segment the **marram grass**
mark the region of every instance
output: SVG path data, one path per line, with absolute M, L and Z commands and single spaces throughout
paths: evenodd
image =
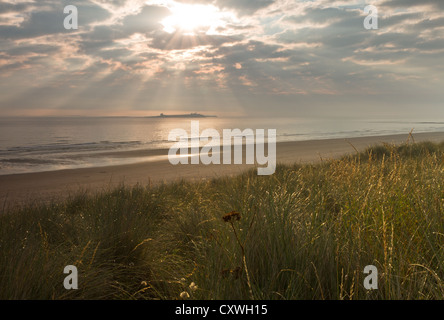
M 313 165 L 279 166 L 273 176 L 257 176 L 254 170 L 233 178 L 223 178 L 202 182 L 182 182 L 148 188 L 142 186 L 118 188 L 98 195 L 79 194 L 64 202 L 29 206 L 4 212 L 0 217 L 0 299 L 444 299 L 444 144 L 420 143 L 397 146 L 384 145 L 371 148 L 362 153 Z M 66 290 L 63 285 L 65 265 L 75 265 L 79 272 L 79 290 Z M 366 290 L 363 285 L 366 265 L 375 265 L 378 270 L 378 290 Z

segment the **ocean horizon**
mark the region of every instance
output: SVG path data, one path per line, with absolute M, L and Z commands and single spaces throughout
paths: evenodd
M 167 149 L 175 143 L 167 140 L 170 130 L 180 128 L 190 132 L 191 121 L 199 121 L 199 131 L 210 128 L 215 129 L 222 135 L 223 129 L 277 129 L 277 142 L 316 140 L 399 134 L 408 134 L 411 130 L 415 133 L 444 131 L 444 123 L 433 119 L 378 119 L 302 117 L 278 118 L 225 117 L 192 119 L 188 118 L 169 118 L 161 119 L 141 117 L 22 117 L 0 118 L 0 175 L 60 170 L 135 163 L 151 160 L 146 157 L 123 157 L 118 154 L 129 151 Z

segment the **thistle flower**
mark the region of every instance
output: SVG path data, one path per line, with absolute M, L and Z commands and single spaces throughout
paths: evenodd
M 236 220 L 240 220 L 240 213 L 236 211 L 232 211 L 226 214 L 222 217 L 225 222 L 228 222 Z

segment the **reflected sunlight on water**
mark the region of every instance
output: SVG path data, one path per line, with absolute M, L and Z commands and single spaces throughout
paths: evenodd
M 174 143 L 167 140 L 171 130 L 181 128 L 191 134 L 191 121 L 199 120 L 199 133 L 206 129 L 216 129 L 222 138 L 224 129 L 277 129 L 277 141 L 295 141 L 319 139 L 342 138 L 397 134 L 406 134 L 413 129 L 415 133 L 444 131 L 444 122 L 429 119 L 403 120 L 382 120 L 302 118 L 201 118 L 197 119 L 181 118 L 155 119 L 149 118 L 115 117 L 91 118 L 73 117 L 61 118 L 0 118 L 0 174 L 41 171 L 115 164 L 126 164 L 148 160 L 146 155 L 116 156 L 120 153 L 137 150 L 167 149 Z M 198 138 L 189 135 L 189 140 Z

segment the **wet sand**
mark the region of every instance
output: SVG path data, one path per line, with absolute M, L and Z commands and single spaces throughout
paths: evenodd
M 120 184 L 131 185 L 139 184 L 143 186 L 182 180 L 180 179 L 194 180 L 209 179 L 223 176 L 240 174 L 246 169 L 256 167 L 252 165 L 213 165 L 190 165 L 171 165 L 167 158 L 168 150 L 140 150 L 136 151 L 121 152 L 109 155 L 121 157 L 141 158 L 139 163 L 101 167 L 61 170 L 46 172 L 0 175 L 0 212 L 11 206 L 52 200 L 59 201 L 80 191 L 89 192 L 96 192 L 105 191 Z M 365 149 L 370 146 L 385 143 L 403 143 L 409 138 L 408 134 L 365 137 L 343 139 L 335 139 L 286 142 L 277 143 L 277 162 L 285 164 L 302 163 L 313 163 L 332 158 L 337 158 L 346 154 L 351 154 Z M 444 131 L 435 133 L 417 133 L 412 136 L 416 142 L 425 141 L 439 142 L 444 141 Z

